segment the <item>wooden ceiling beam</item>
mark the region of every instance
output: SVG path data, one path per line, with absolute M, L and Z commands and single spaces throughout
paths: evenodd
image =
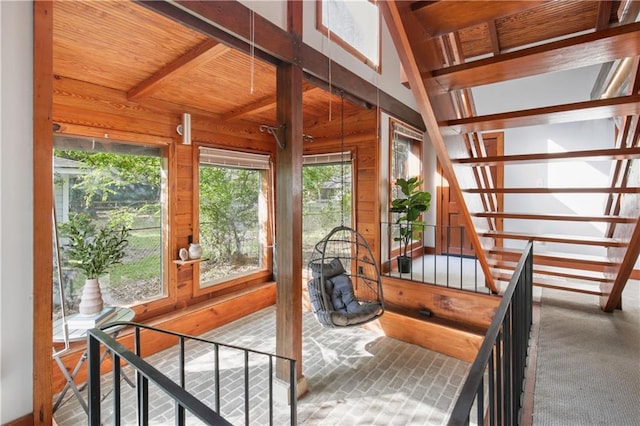
M 598 31 L 608 28 L 610 20 L 611 13 L 612 7 L 612 1 L 600 1 L 598 5 L 598 11 L 595 26 L 595 30 Z
M 227 53 L 231 48 L 209 38 L 196 46 L 186 53 L 165 66 L 143 81 L 132 88 L 127 93 L 127 99 L 133 101 L 137 101 L 143 98 L 151 96 L 157 90 L 173 80 L 206 63 Z
M 222 120 L 227 121 L 241 118 L 248 115 L 258 113 L 272 109 L 276 107 L 276 100 L 273 95 L 268 95 L 260 99 L 251 103 L 232 110 L 222 115 Z
M 499 35 L 498 34 L 496 25 L 495 20 L 492 20 L 487 22 L 488 28 L 489 36 L 491 43 L 492 52 L 494 56 L 498 56 L 501 52 Z
M 235 0 L 221 0 L 208 2 L 185 0 L 178 0 L 174 2 L 150 0 L 136 0 L 142 5 L 166 17 L 248 54 L 251 50 L 249 40 L 253 42 L 256 57 L 276 65 L 281 62 L 300 65 L 305 73 L 329 83 L 329 65 L 331 61 L 331 76 L 332 86 L 339 87 L 353 96 L 372 105 L 379 105 L 381 109 L 393 113 L 396 117 L 417 128 L 424 130 L 424 124 L 419 113 L 344 67 L 332 61 L 327 57 L 310 46 L 301 42 L 298 37 L 283 30 L 258 14 L 254 14 L 254 36 L 252 41 L 250 24 L 250 9 Z M 294 47 L 299 48 L 299 54 Z
M 472 1 L 448 1 L 426 2 L 417 2 L 412 6 L 413 14 L 422 24 L 425 30 L 430 36 L 434 37 L 484 23 L 493 20 L 518 13 L 535 7 L 547 1 L 517 1 L 488 1 L 484 2 Z
M 261 112 L 276 108 L 276 99 L 273 95 L 268 95 L 254 102 L 245 105 L 230 111 L 222 115 L 221 118 L 224 121 L 238 119 L 252 114 L 261 113 Z M 310 91 L 316 90 L 320 90 L 317 86 L 308 85 L 303 85 L 303 94 Z
M 640 22 L 607 29 L 529 48 L 446 68 L 434 70 L 430 73 L 423 73 L 423 79 L 435 81 L 427 81 L 430 87 L 441 87 L 443 91 L 448 91 L 472 87 L 540 74 L 566 70 L 603 63 L 630 56 L 640 56 Z
M 451 120 L 441 123 L 441 129 L 450 130 L 456 133 L 465 133 L 477 131 L 485 131 L 530 126 L 600 119 L 626 115 L 640 114 L 640 94 L 608 99 L 603 99 L 524 110 Z
M 530 163 L 547 162 L 556 160 L 563 161 L 569 160 L 575 158 L 588 158 L 592 161 L 615 159 L 627 159 L 640 158 L 640 147 L 634 147 L 632 148 L 617 148 L 594 150 L 573 151 L 546 153 L 523 154 L 488 157 L 470 158 L 452 159 L 452 163 L 476 166 L 496 165 L 510 163 Z

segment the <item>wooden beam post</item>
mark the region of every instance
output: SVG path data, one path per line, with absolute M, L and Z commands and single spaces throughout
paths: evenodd
M 53 178 L 52 163 L 53 133 L 52 125 L 53 91 L 53 2 L 35 0 L 33 12 L 34 20 L 33 107 L 34 111 L 33 130 L 33 177 L 34 181 L 33 196 L 33 312 L 33 425 L 50 425 L 52 421 L 52 306 L 53 266 L 51 261 L 53 252 L 52 235 Z
M 302 378 L 302 282 L 301 278 L 302 266 L 302 197 L 302 72 L 301 68 L 290 64 L 278 66 L 277 73 L 277 117 L 279 125 L 284 125 L 283 133 L 285 146 L 277 148 L 276 171 L 276 207 L 275 211 L 276 243 L 276 274 L 277 288 L 276 303 L 277 307 L 276 344 L 276 354 L 297 359 L 297 378 Z M 278 363 L 277 376 L 285 381 L 289 379 L 289 371 L 283 363 Z

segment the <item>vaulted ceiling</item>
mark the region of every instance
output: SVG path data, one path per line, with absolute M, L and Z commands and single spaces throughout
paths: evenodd
M 400 55 L 407 80 L 416 97 L 431 140 L 454 195 L 461 200 L 464 220 L 490 286 L 497 290 L 500 282 L 508 279 L 518 257 L 517 243 L 528 240 L 534 241 L 534 284 L 541 286 L 599 295 L 602 308 L 609 311 L 619 306 L 622 291 L 634 267 L 640 248 L 640 184 L 637 179 L 639 149 L 640 78 L 637 70 L 640 51 L 639 1 L 439 1 L 392 1 L 379 3 Z M 543 144 L 530 147 L 526 154 L 487 157 L 483 142 L 483 134 L 525 128 L 540 133 L 540 126 L 603 119 L 613 120 L 615 128 L 607 138 L 606 149 L 585 148 L 563 152 L 549 152 Z M 524 85 L 528 91 L 513 90 L 505 96 L 519 98 L 537 89 L 525 86 L 541 82 L 552 73 L 581 70 L 590 67 L 600 67 L 595 81 L 583 89 L 587 98 L 567 103 L 551 103 L 483 114 L 477 112 L 474 93 L 492 93 L 487 88 L 507 82 Z M 555 161 L 609 161 L 607 183 L 598 187 L 555 187 L 538 182 L 516 185 L 505 175 L 504 183 L 492 181 L 486 172 L 489 166 L 507 167 L 511 165 L 540 164 L 546 166 Z M 553 205 L 534 201 L 536 211 L 505 211 L 505 197 L 527 196 L 531 199 L 548 194 L 605 194 L 606 201 L 597 213 L 561 212 Z M 601 235 L 570 231 L 575 223 L 605 224 Z M 538 232 L 550 221 L 565 223 L 568 231 L 563 235 Z M 600 256 L 586 255 L 583 248 L 596 246 L 603 249 Z M 546 242 L 560 248 L 557 252 L 545 252 Z M 514 143 L 505 132 L 505 146 Z M 527 105 L 526 98 L 519 105 Z

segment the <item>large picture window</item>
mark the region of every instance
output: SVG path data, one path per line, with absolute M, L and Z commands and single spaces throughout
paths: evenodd
M 352 185 L 352 161 L 350 152 L 341 153 L 314 155 L 304 155 L 303 171 L 303 264 L 304 268 L 309 261 L 315 245 L 330 232 L 333 228 L 342 224 L 352 227 L 353 194 Z
M 113 266 L 105 276 L 99 277 L 104 301 L 106 305 L 128 306 L 151 301 L 165 296 L 163 227 L 165 222 L 162 202 L 165 172 L 162 148 L 153 146 L 143 146 L 111 141 L 68 136 L 56 135 L 54 139 L 54 180 L 55 216 L 61 251 L 59 260 L 54 259 L 54 273 L 60 268 L 61 274 L 55 274 L 54 279 L 57 288 L 58 277 L 62 276 L 67 314 L 77 312 L 79 301 L 85 278 L 80 271 L 65 255 L 67 240 L 65 236 L 65 225 L 73 215 L 84 215 L 94 226 L 101 227 L 108 223 L 125 225 L 130 231 L 125 255 L 121 262 Z M 58 299 L 54 308 L 54 314 L 58 311 L 60 300 L 57 294 L 54 299 Z
M 341 45 L 348 51 L 373 68 L 379 71 L 380 59 L 380 23 L 379 10 L 376 4 L 369 0 L 317 0 L 317 28 L 326 36 Z
M 270 269 L 267 261 L 269 202 L 269 177 L 270 163 L 268 155 L 253 154 L 203 147 L 199 147 L 199 221 L 198 225 L 199 241 L 203 249 L 203 256 L 206 260 L 199 264 L 200 276 L 199 287 L 206 288 L 263 270 Z

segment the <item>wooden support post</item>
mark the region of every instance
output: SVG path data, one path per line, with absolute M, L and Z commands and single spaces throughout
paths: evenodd
M 302 69 L 294 65 L 287 64 L 277 67 L 277 119 L 279 125 L 284 125 L 283 133 L 284 147 L 277 148 L 276 175 L 276 207 L 275 212 L 276 242 L 276 270 L 277 292 L 276 296 L 277 314 L 276 337 L 276 351 L 278 355 L 286 356 L 297 360 L 297 379 L 302 378 L 302 280 L 301 276 L 302 264 L 302 194 Z M 288 381 L 289 377 L 288 365 L 278 362 L 276 377 Z
M 53 135 L 52 125 L 53 93 L 53 3 L 42 1 L 35 1 L 33 6 L 34 26 L 34 80 L 33 107 L 34 111 L 33 132 L 33 176 L 34 182 L 33 197 L 34 201 L 33 222 L 33 310 L 33 425 L 47 425 L 52 423 L 52 287 L 53 271 L 52 258 L 52 229 L 53 184 L 52 161 Z

